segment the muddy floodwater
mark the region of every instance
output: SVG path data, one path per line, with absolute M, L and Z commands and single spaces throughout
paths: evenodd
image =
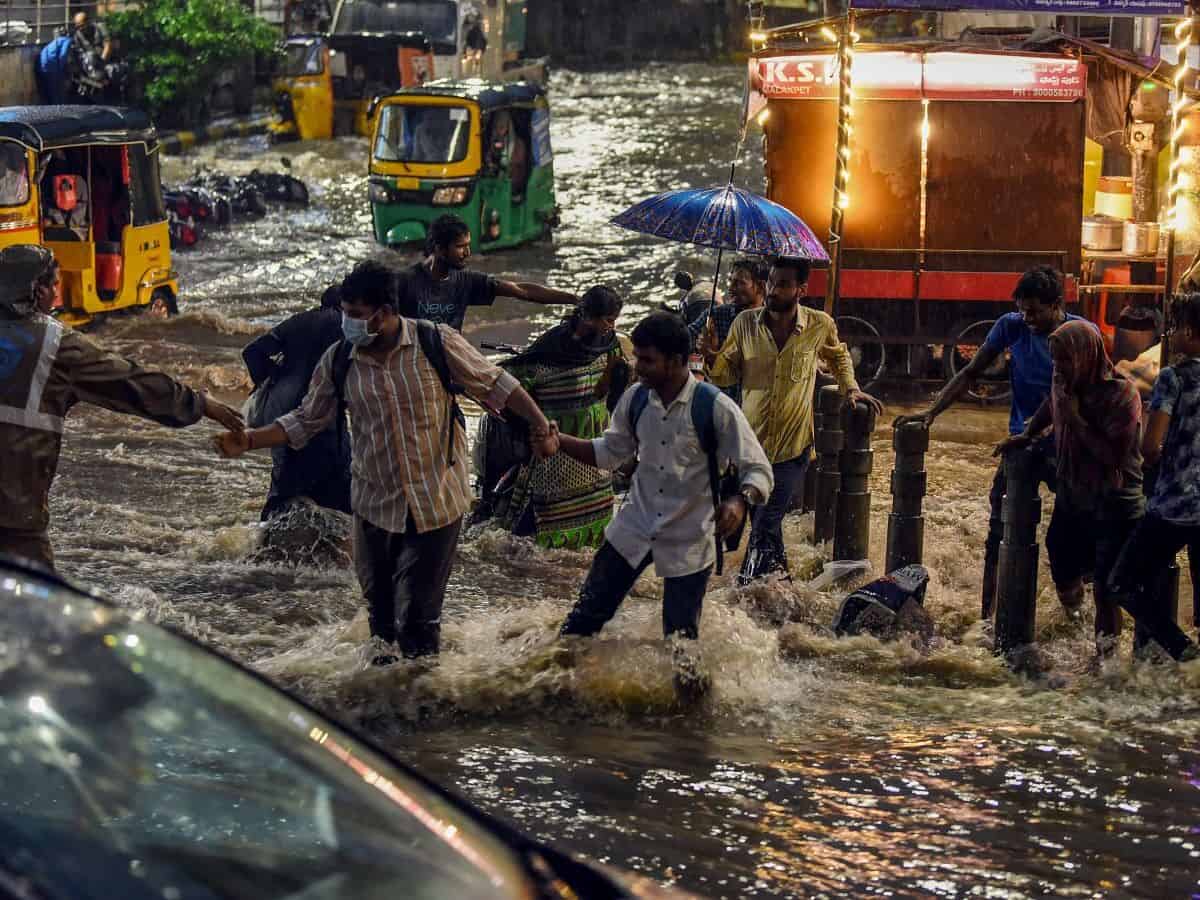
M 936 423 L 929 459 L 925 557 L 933 576 L 926 603 L 938 626 L 928 652 L 866 638 L 834 640 L 828 630 L 841 596 L 804 587 L 820 556 L 810 545 L 811 516 L 789 517 L 786 528 L 797 580 L 735 592 L 726 578 L 715 579 L 706 600 L 700 645 L 714 688 L 701 708 L 678 708 L 659 631 L 660 582 L 647 575 L 599 639 L 565 647 L 553 639 L 586 571 L 590 554 L 543 550 L 493 531 L 467 535 L 445 605 L 444 652 L 435 668 L 368 668 L 365 617 L 348 570 L 256 563 L 257 521 L 269 474 L 268 458 L 220 462 L 209 448 L 210 425 L 179 432 L 81 407 L 68 420 L 66 447 L 53 498 L 53 534 L 63 572 L 103 589 L 124 605 L 196 635 L 383 742 L 401 758 L 541 839 L 712 897 L 860 896 L 1183 897 L 1200 895 L 1200 666 L 1131 664 L 1127 633 L 1121 664 L 1102 671 L 1091 666 L 1091 617 L 1070 623 L 1056 604 L 1043 559 L 1037 636 L 1056 669 L 1052 685 L 1011 676 L 994 658 L 979 618 L 979 588 L 994 440 L 1005 432 L 1006 411 L 963 408 Z M 678 265 L 701 272 L 711 257 L 608 227 L 605 220 L 631 202 L 667 188 L 717 185 L 726 175 L 741 102 L 738 70 L 691 66 L 598 75 L 557 72 L 553 84 L 553 133 L 563 225 L 552 242 L 474 261 L 480 269 L 578 290 L 600 281 L 615 284 L 632 300 L 624 321 L 675 295 L 669 276 Z M 323 286 L 372 249 L 366 200 L 366 142 L 358 138 L 275 149 L 252 139 L 214 145 L 165 166 L 170 179 L 201 163 L 235 171 L 278 166 L 281 151 L 313 189 L 313 206 L 236 227 L 175 258 L 183 286 L 182 316 L 167 322 L 121 318 L 96 329 L 96 339 L 234 401 L 247 393 L 240 346 L 280 318 L 313 304 Z M 507 301 L 468 314 L 469 336 L 517 341 L 554 320 L 552 311 Z M 871 557 L 882 562 L 892 455 L 886 427 L 876 436 Z M 750 151 L 738 181 L 761 188 L 761 161 Z

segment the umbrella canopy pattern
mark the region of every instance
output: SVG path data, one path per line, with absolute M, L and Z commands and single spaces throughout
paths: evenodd
M 679 242 L 755 255 L 775 255 L 807 259 L 811 261 L 828 261 L 829 257 L 821 241 L 801 219 L 782 206 L 755 194 L 730 186 L 714 189 L 689 189 L 666 192 L 640 202 L 612 219 L 612 224 L 635 231 Z

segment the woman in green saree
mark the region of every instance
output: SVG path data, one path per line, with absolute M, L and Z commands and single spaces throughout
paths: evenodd
M 631 369 L 614 331 L 623 302 L 610 287 L 596 286 L 585 292 L 575 310 L 564 322 L 545 333 L 524 352 L 502 364 L 535 399 L 548 419 L 556 423 L 562 432 L 587 440 L 601 436 L 608 424 L 610 412 L 630 382 Z M 500 517 L 500 524 L 517 535 L 533 536 L 540 546 L 574 549 L 599 546 L 612 515 L 613 493 L 611 474 L 558 454 L 548 459 L 527 461 L 516 475 L 510 501 Z

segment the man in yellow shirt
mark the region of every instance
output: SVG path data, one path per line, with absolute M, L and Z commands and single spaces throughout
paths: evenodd
M 799 305 L 805 293 L 810 267 L 806 260 L 780 258 L 772 266 L 767 286 L 767 305 L 738 315 L 724 344 L 719 349 L 711 332 L 706 353 L 711 380 L 720 387 L 741 383 L 743 411 L 773 465 L 775 484 L 767 503 L 755 509 L 749 545 L 739 578 L 742 584 L 775 571 L 787 572 L 787 559 L 782 536 L 782 520 L 797 492 L 802 491 L 814 436 L 813 401 L 818 359 L 826 362 L 847 400 L 870 403 L 878 415 L 883 409 L 877 400 L 858 389 L 849 350 L 839 339 L 835 321 L 825 313 Z

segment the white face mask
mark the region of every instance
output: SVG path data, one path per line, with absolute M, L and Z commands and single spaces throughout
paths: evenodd
M 343 311 L 342 318 L 342 330 L 346 340 L 356 347 L 365 347 L 372 343 L 378 336 L 378 332 L 370 332 L 368 328 L 369 319 L 357 319 L 347 316 Z

